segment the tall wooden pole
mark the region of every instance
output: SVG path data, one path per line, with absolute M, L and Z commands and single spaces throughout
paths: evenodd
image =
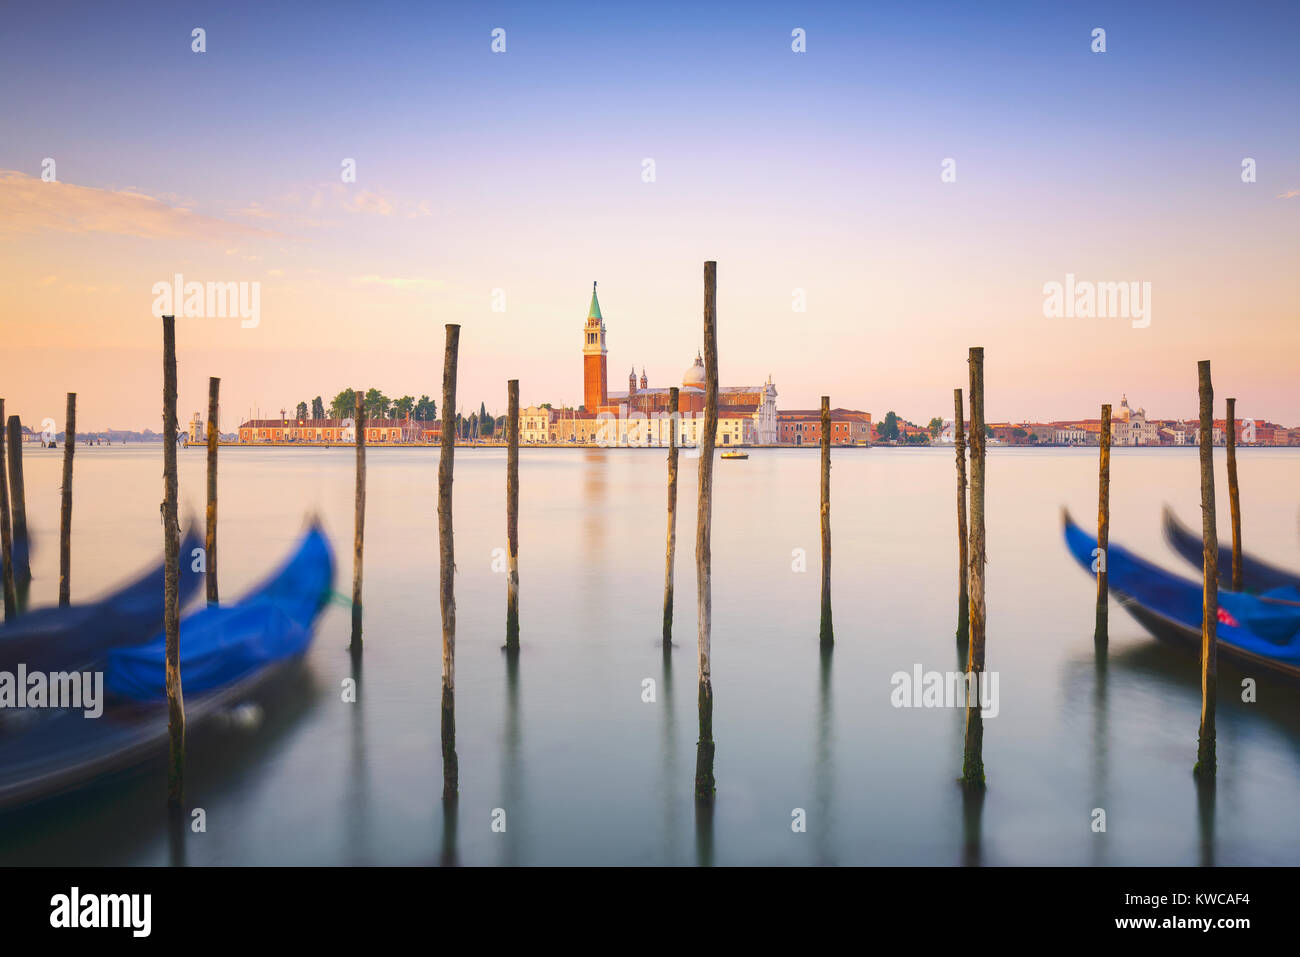
M 718 412 L 718 383 L 716 321 L 716 261 L 706 261 L 704 265 L 704 329 L 705 401 L 704 419 L 700 437 L 696 555 L 698 630 L 698 695 L 699 729 L 695 791 L 697 801 L 712 802 L 716 790 L 713 769 L 715 747 L 712 732 L 713 696 L 711 682 L 711 526 L 712 483 Z
M 1100 458 L 1099 471 L 1098 553 L 1095 557 L 1097 572 L 1097 586 L 1094 641 L 1103 644 L 1108 642 L 1108 611 L 1109 601 L 1106 559 L 1109 529 L 1109 506 L 1112 406 L 1104 403 L 1101 409 L 1101 419 L 1099 435 Z
M 206 596 L 208 604 L 214 605 L 219 603 L 217 564 L 217 520 L 218 498 L 217 479 L 219 428 L 219 394 L 220 378 L 210 376 L 207 430 L 207 494 L 205 542 Z
M 507 463 L 507 542 L 508 546 L 506 648 L 510 651 L 519 651 L 519 586 L 518 563 L 519 455 L 519 380 L 508 380 Z
M 985 667 L 985 523 L 985 465 L 986 445 L 984 408 L 983 348 L 973 347 L 969 349 L 970 425 L 971 465 L 969 572 L 970 632 L 968 667 L 969 691 L 967 705 L 963 768 L 963 782 L 966 787 L 982 789 L 986 784 L 982 755 L 982 703 L 980 699 L 980 679 Z
M 66 393 L 65 440 L 63 449 L 61 503 L 59 604 L 62 608 L 70 603 L 70 541 L 72 514 L 73 469 L 76 429 L 76 393 Z
M 458 794 L 458 763 L 455 747 L 454 681 L 455 625 L 454 560 L 452 492 L 455 440 L 454 414 L 455 404 L 459 324 L 447 324 L 443 374 L 443 414 L 438 482 L 439 494 L 437 509 L 440 553 L 440 602 L 443 650 L 442 659 L 442 691 L 441 736 L 444 772 L 443 800 L 455 799 Z
M 831 560 L 832 556 L 830 510 L 831 428 L 829 396 L 821 396 L 821 438 L 820 507 L 821 552 L 822 566 L 820 630 L 820 641 L 823 646 L 833 644 L 833 632 L 831 598 Z
M 1240 502 L 1236 450 L 1236 434 L 1235 397 L 1226 399 L 1227 406 L 1226 421 L 1227 471 L 1229 491 L 1233 556 L 1231 573 L 1232 577 L 1232 590 L 1237 593 L 1243 590 L 1242 554 L 1240 520 Z
M 163 410 L 164 488 L 163 513 L 165 565 L 164 578 L 165 677 L 169 722 L 168 805 L 179 808 L 183 803 L 185 750 L 185 720 L 179 658 L 179 542 L 177 468 L 177 389 L 175 316 L 163 316 Z M 65 441 L 65 450 L 71 444 Z
M 3 564 L 3 601 L 5 621 L 12 621 L 17 614 L 17 601 L 13 557 L 13 545 L 8 481 L 5 474 L 4 455 L 0 454 L 0 560 Z M 4 436 L 0 431 L 0 453 L 3 453 Z M 3 399 L 0 399 L 0 420 L 4 415 Z
M 1208 779 L 1217 774 L 1216 738 L 1218 577 L 1218 544 L 1216 523 L 1213 460 L 1213 392 L 1209 359 L 1198 362 L 1200 413 L 1199 441 L 1200 447 L 1200 477 L 1203 523 L 1203 606 L 1201 656 L 1202 703 L 1197 762 L 1194 769 L 1196 775 Z
M 967 490 L 966 467 L 966 442 L 963 412 L 963 390 L 957 387 L 954 391 L 954 403 L 955 409 L 954 426 L 957 479 L 957 517 L 959 552 L 959 583 L 958 616 L 956 639 L 959 645 L 965 646 L 969 639 L 969 594 L 968 587 L 969 565 L 969 544 L 967 536 Z
M 670 441 L 668 459 L 667 538 L 663 619 L 663 649 L 666 657 L 670 656 L 673 618 L 677 491 L 679 454 L 678 441 L 680 399 L 678 387 L 671 387 L 669 393 L 669 421 Z
M 362 646 L 363 605 L 362 596 L 365 507 L 366 503 L 365 422 L 364 390 L 355 390 L 354 426 L 356 454 L 354 520 L 354 566 L 351 617 L 351 651 L 359 651 Z
M 10 415 L 7 421 L 8 443 L 7 448 L 12 517 L 13 551 L 15 564 L 14 575 L 16 587 L 20 590 L 31 581 L 30 562 L 30 544 L 25 505 L 25 486 L 22 455 L 21 424 L 18 415 Z

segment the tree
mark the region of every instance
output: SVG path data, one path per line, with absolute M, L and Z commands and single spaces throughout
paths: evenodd
M 485 404 L 481 402 L 478 420 L 481 433 L 485 437 L 492 437 L 494 430 L 495 420 L 489 416 L 485 408 Z
M 317 396 L 312 400 L 311 411 L 311 417 L 314 419 L 322 419 L 326 418 L 323 400 L 321 396 Z
M 377 389 L 371 388 L 366 392 L 364 400 L 364 407 L 367 419 L 386 419 L 391 400 Z
M 891 440 L 897 440 L 899 433 L 898 417 L 894 411 L 889 411 L 882 422 L 877 427 L 877 433 L 882 439 Z
M 301 421 L 308 418 L 308 405 L 305 401 L 301 401 L 297 404 L 296 411 L 296 418 Z
M 414 416 L 417 420 L 426 421 L 434 421 L 437 417 L 436 403 L 427 395 L 422 395 L 414 407 Z
M 330 417 L 340 419 L 352 417 L 355 411 L 356 393 L 352 388 L 347 388 L 338 394 L 330 403 Z
M 411 417 L 415 404 L 415 398 L 409 395 L 407 395 L 393 401 L 393 405 L 392 418 L 405 419 Z
M 929 431 L 932 437 L 937 438 L 939 436 L 943 426 L 943 420 L 939 417 L 934 417 L 929 422 Z

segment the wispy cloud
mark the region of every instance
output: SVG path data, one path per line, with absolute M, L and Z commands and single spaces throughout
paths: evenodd
M 268 230 L 240 224 L 194 212 L 189 209 L 169 205 L 155 197 L 132 190 L 111 190 L 43 180 L 12 170 L 0 170 L 0 235 L 29 233 L 47 229 L 77 233 L 107 233 L 145 238 L 227 240 L 240 237 L 266 237 L 279 235 Z
M 1300 197 L 1300 189 L 1293 189 L 1277 195 L 1279 196 L 1276 198 L 1289 199 Z
M 379 285 L 402 290 L 428 290 L 443 287 L 443 281 L 420 278 L 392 277 L 386 277 L 373 274 L 363 276 L 353 277 L 352 281 L 360 284 Z
M 394 208 L 390 202 L 374 192 L 362 190 L 346 203 L 348 209 L 355 212 L 364 212 L 387 216 L 392 215 Z

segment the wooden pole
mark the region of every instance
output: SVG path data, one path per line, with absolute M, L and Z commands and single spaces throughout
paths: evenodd
M 1099 435 L 1100 456 L 1099 475 L 1098 550 L 1096 557 L 1097 586 L 1094 641 L 1103 644 L 1108 643 L 1108 578 L 1106 562 L 1109 528 L 1109 506 L 1112 406 L 1104 403 L 1101 409 L 1101 421 Z
M 443 800 L 454 800 L 458 794 L 458 761 L 455 749 L 454 680 L 455 624 L 454 560 L 452 492 L 455 440 L 454 411 L 455 407 L 459 324 L 447 324 L 443 374 L 443 414 L 438 482 L 439 494 L 437 509 L 440 553 L 440 602 L 443 650 L 442 659 L 442 692 L 441 733 L 444 773 Z
M 31 581 L 30 562 L 30 544 L 25 505 L 25 485 L 23 468 L 20 418 L 16 415 L 10 415 L 7 421 L 8 443 L 7 447 L 12 519 L 13 551 L 15 563 L 14 574 L 16 587 L 20 590 Z
M 971 465 L 969 573 L 970 633 L 968 664 L 968 691 L 963 770 L 963 782 L 966 787 L 981 789 L 986 785 L 982 754 L 982 719 L 980 695 L 980 679 L 985 667 L 985 515 L 985 465 L 986 445 L 984 408 L 983 348 L 973 347 L 969 349 L 970 395 L 970 431 Z
M 65 440 L 63 449 L 61 503 L 59 607 L 64 607 L 70 604 L 70 541 L 72 514 L 73 468 L 76 428 L 76 393 L 67 393 L 65 423 Z
M 164 487 L 163 514 L 165 563 L 164 580 L 165 677 L 169 721 L 168 805 L 179 808 L 183 803 L 185 750 L 185 720 L 179 658 L 179 547 L 177 455 L 177 378 L 174 316 L 163 316 L 163 411 Z M 71 458 L 65 454 L 65 478 Z M 71 442 L 65 441 L 65 451 Z
M 220 378 L 210 376 L 207 433 L 207 497 L 205 547 L 206 589 L 207 602 L 211 605 L 218 604 L 217 547 L 217 513 L 218 503 L 217 476 L 219 396 Z
M 356 454 L 354 524 L 354 568 L 351 613 L 351 650 L 358 651 L 362 648 L 362 593 L 365 507 L 366 503 L 365 422 L 364 390 L 355 390 L 354 426 Z
M 506 649 L 515 652 L 519 651 L 519 586 L 518 563 L 519 455 L 519 380 L 508 380 L 507 463 L 507 535 L 508 543 Z
M 1236 434 L 1235 397 L 1226 399 L 1227 406 L 1226 423 L 1227 469 L 1230 505 L 1233 556 L 1231 573 L 1232 577 L 1232 590 L 1237 593 L 1243 590 L 1242 552 L 1240 522 L 1240 502 L 1236 450 Z M 15 518 L 15 534 L 17 529 L 17 522 Z
M 3 564 L 3 601 L 5 621 L 12 621 L 17 614 L 17 599 L 13 559 L 13 545 L 8 481 L 5 473 L 4 456 L 0 453 L 0 560 Z M 3 452 L 4 433 L 0 432 L 0 452 Z M 3 399 L 0 399 L 0 420 L 4 415 Z
M 678 387 L 671 387 L 669 393 L 669 421 L 670 441 L 668 461 L 667 538 L 663 619 L 663 648 L 666 657 L 670 656 L 673 618 L 677 491 L 679 454 L 678 445 L 678 435 L 680 416 L 680 399 Z
M 955 414 L 954 425 L 957 479 L 957 514 L 959 553 L 959 591 L 956 639 L 959 645 L 965 646 L 969 639 L 969 596 L 968 587 L 969 565 L 967 527 L 966 441 L 963 414 L 963 390 L 957 387 L 954 391 Z
M 1209 359 L 1198 362 L 1200 410 L 1199 442 L 1200 446 L 1200 477 L 1203 523 L 1203 606 L 1201 656 L 1202 703 L 1198 745 L 1198 758 L 1194 770 L 1196 775 L 1207 779 L 1215 776 L 1217 771 L 1216 735 L 1218 578 L 1218 546 L 1215 507 L 1212 434 L 1213 430 L 1213 392 Z
M 713 695 L 711 681 L 711 507 L 713 464 L 718 414 L 718 384 L 716 322 L 716 261 L 707 261 L 704 265 L 704 358 L 706 378 L 704 419 L 700 439 L 701 453 L 699 463 L 696 556 L 698 621 L 698 695 L 699 729 L 695 791 L 697 801 L 712 802 L 716 791 L 713 769 L 715 747 L 712 732 Z
M 823 646 L 834 644 L 831 602 L 831 557 L 830 492 L 831 444 L 831 422 L 828 396 L 821 396 L 821 459 L 820 482 L 820 518 L 822 573 L 821 592 L 820 640 Z

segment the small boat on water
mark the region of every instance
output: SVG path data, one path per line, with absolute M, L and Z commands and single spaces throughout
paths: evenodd
M 1300 591 L 1289 585 L 1257 595 L 1219 591 L 1217 635 L 1219 650 L 1230 657 L 1269 668 L 1300 679 Z M 1106 551 L 1106 569 L 1110 592 L 1125 609 L 1155 637 L 1199 648 L 1201 639 L 1202 583 L 1170 573 L 1111 542 Z M 1084 531 L 1065 512 L 1063 519 L 1067 547 L 1080 566 L 1091 572 L 1097 546 L 1096 536 Z
M 1280 568 L 1243 552 L 1242 557 L 1243 589 L 1248 593 L 1261 594 L 1275 589 L 1290 587 L 1300 589 L 1300 574 Z M 1201 568 L 1203 557 L 1203 543 L 1201 534 L 1193 531 L 1179 521 L 1173 511 L 1167 505 L 1163 512 L 1163 527 L 1166 540 L 1177 553 L 1197 568 Z M 1230 588 L 1232 584 L 1232 571 L 1233 549 L 1231 544 L 1221 544 L 1219 550 L 1219 582 L 1221 587 Z
M 249 700 L 291 670 L 310 646 L 316 620 L 330 597 L 334 568 L 333 553 L 321 529 L 314 523 L 283 566 L 242 600 L 230 606 L 207 606 L 185 617 L 180 624 L 180 666 L 185 705 L 187 734 L 204 728 L 214 718 Z M 75 788 L 102 774 L 126 770 L 167 751 L 168 717 L 165 689 L 165 636 L 159 635 L 146 644 L 113 649 L 109 654 L 104 682 L 108 703 L 99 717 L 91 720 L 75 707 L 46 711 L 23 726 L 0 728 L 0 806 L 11 806 Z
M 31 610 L 0 626 L 0 671 L 14 671 L 21 662 L 29 672 L 80 671 L 102 662 L 110 648 L 143 642 L 163 627 L 164 562 L 160 563 L 117 591 L 96 602 Z M 190 554 L 203 543 L 193 526 L 180 544 L 178 592 L 182 604 L 199 590 L 204 574 L 193 570 Z
M 744 460 L 749 458 L 748 453 L 740 450 L 731 449 L 721 453 L 721 459 L 725 459 Z

